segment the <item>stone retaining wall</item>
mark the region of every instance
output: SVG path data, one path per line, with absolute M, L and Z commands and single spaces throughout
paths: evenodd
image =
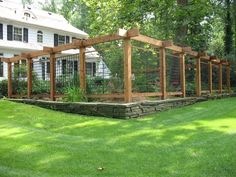
M 136 118 L 146 115 L 166 110 L 193 104 L 197 102 L 206 101 L 210 99 L 217 99 L 236 96 L 236 94 L 225 94 L 223 95 L 212 96 L 198 97 L 184 98 L 164 100 L 152 101 L 147 101 L 131 103 L 126 104 L 114 103 L 99 103 L 95 102 L 89 103 L 68 103 L 62 102 L 44 101 L 40 100 L 22 99 L 11 99 L 11 101 L 23 103 L 40 106 L 41 107 L 55 110 L 65 112 L 85 115 L 98 116 L 102 116 L 112 118 L 119 118 L 123 119 Z

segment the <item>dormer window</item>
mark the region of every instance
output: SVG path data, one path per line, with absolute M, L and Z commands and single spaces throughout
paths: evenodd
M 30 18 L 31 16 L 31 14 L 27 12 L 25 12 L 24 15 L 26 18 Z
M 37 34 L 37 42 L 39 43 L 43 43 L 43 32 L 42 31 L 38 31 Z

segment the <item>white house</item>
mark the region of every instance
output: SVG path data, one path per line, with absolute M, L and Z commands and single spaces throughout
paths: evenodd
M 72 26 L 63 16 L 42 10 L 34 9 L 30 7 L 23 7 L 22 5 L 11 0 L 0 0 L 0 56 L 8 58 L 21 54 L 22 52 L 26 52 L 38 50 L 42 50 L 43 46 L 50 47 L 56 46 L 72 42 L 73 38 L 84 39 L 88 38 L 88 34 Z M 97 52 L 91 52 L 86 55 L 86 62 L 87 74 L 91 76 L 99 76 L 99 73 L 105 73 L 97 70 L 102 66 L 106 71 L 106 77 L 108 77 L 110 72 L 109 70 Z M 43 79 L 47 79 L 49 75 L 47 68 L 48 56 L 38 58 L 38 67 L 42 68 L 38 73 Z M 7 63 L 0 63 L 0 80 L 7 79 Z M 63 51 L 61 55 L 67 55 L 78 54 L 80 50 L 70 50 L 66 51 Z M 57 67 L 62 67 L 66 65 L 65 61 L 57 61 Z M 78 63 L 72 62 L 73 69 L 78 69 Z M 89 48 L 86 50 L 94 50 L 94 48 Z M 76 67 L 73 65 L 77 65 Z

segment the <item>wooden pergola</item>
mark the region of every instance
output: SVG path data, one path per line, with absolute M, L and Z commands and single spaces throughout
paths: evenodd
M 100 97 L 107 98 L 111 97 L 118 98 L 124 98 L 125 103 L 132 102 L 132 97 L 141 96 L 159 96 L 163 99 L 166 99 L 168 95 L 180 95 L 184 98 L 186 96 L 185 63 L 185 56 L 188 55 L 196 59 L 196 73 L 195 77 L 196 81 L 196 90 L 197 96 L 201 96 L 202 92 L 201 85 L 201 60 L 208 62 L 209 72 L 209 92 L 213 94 L 212 81 L 212 65 L 217 65 L 219 72 L 218 79 L 219 77 L 218 92 L 221 94 L 223 90 L 222 85 L 222 66 L 226 65 L 227 85 L 228 91 L 230 91 L 230 63 L 225 60 L 221 60 L 214 56 L 209 56 L 204 52 L 200 52 L 192 51 L 191 47 L 182 47 L 174 45 L 172 41 L 165 41 L 159 40 L 140 34 L 138 29 L 125 30 L 119 29 L 117 33 L 88 39 L 76 39 L 71 43 L 62 45 L 55 47 L 43 47 L 43 50 L 24 53 L 18 56 L 10 58 L 0 58 L 0 61 L 8 63 L 8 97 L 12 97 L 12 63 L 17 62 L 20 60 L 27 60 L 27 97 L 31 99 L 32 93 L 32 60 L 38 57 L 48 55 L 50 56 L 50 96 L 51 100 L 55 100 L 56 97 L 55 92 L 55 70 L 56 54 L 69 49 L 79 49 L 80 53 L 79 54 L 80 66 L 79 70 L 80 82 L 80 88 L 86 91 L 86 71 L 85 58 L 86 48 L 98 44 L 119 40 L 123 40 L 124 44 L 124 94 L 102 95 L 87 95 L 90 97 Z M 131 40 L 142 42 L 150 45 L 159 50 L 160 64 L 160 92 L 154 93 L 132 93 L 132 77 L 131 64 L 132 58 L 131 51 L 132 49 Z M 166 84 L 166 49 L 169 49 L 179 56 L 180 72 L 181 92 L 167 93 Z

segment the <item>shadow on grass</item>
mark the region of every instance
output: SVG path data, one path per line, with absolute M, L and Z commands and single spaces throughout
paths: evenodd
M 162 176 L 196 177 L 200 176 L 217 177 L 232 177 L 236 176 L 236 153 L 235 149 L 236 141 L 236 109 L 233 103 L 236 99 L 208 102 L 173 110 L 150 116 L 143 119 L 126 121 L 95 118 L 89 118 L 46 110 L 14 103 L 11 108 L 19 110 L 10 114 L 15 117 L 13 118 L 0 118 L 0 155 L 1 159 L 0 164 L 0 176 L 42 176 L 46 177 L 75 176 L 120 176 L 131 177 Z M 18 112 L 27 108 L 32 112 L 29 115 Z M 101 172 L 97 170 L 98 167 L 105 167 Z M 5 115 L 1 111 L 0 116 Z

